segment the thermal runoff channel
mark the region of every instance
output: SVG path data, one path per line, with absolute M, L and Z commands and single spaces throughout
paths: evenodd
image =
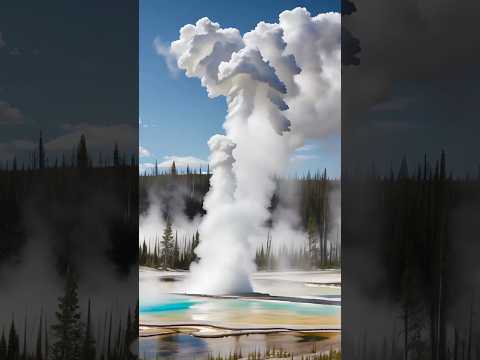
M 265 225 L 270 215 L 268 209 L 275 187 L 275 177 L 285 175 L 294 151 L 304 145 L 306 140 L 326 138 L 339 133 L 340 126 L 341 48 L 340 44 L 341 32 L 340 13 L 326 13 L 313 16 L 303 7 L 280 13 L 278 23 L 273 24 L 261 22 L 251 31 L 242 35 L 237 28 L 225 28 L 207 18 L 199 19 L 195 25 L 189 24 L 181 27 L 179 39 L 170 44 L 168 56 L 174 59 L 178 68 L 185 71 L 186 76 L 200 79 L 210 98 L 221 96 L 226 98 L 228 110 L 224 123 L 225 135 L 213 134 L 208 143 L 211 152 L 209 160 L 212 173 L 209 191 L 204 201 L 205 214 L 199 227 L 201 240 L 196 250 L 200 262 L 192 263 L 187 288 L 190 293 L 217 294 L 245 293 L 253 291 L 250 276 L 255 270 L 255 237 L 265 232 Z

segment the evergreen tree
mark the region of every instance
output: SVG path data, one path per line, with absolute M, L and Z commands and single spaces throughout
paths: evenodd
M 193 239 L 191 255 L 192 261 L 197 261 L 198 259 L 198 258 L 195 252 L 195 248 L 199 245 L 200 239 L 200 235 L 198 229 L 195 234 L 194 241 Z
M 8 344 L 7 355 L 6 359 L 9 360 L 18 360 L 20 357 L 19 341 L 19 337 L 15 328 L 14 322 L 12 319 L 12 321 L 9 334 Z
M 148 251 L 147 246 L 145 240 L 143 242 L 142 249 L 140 253 L 140 264 L 142 265 L 146 265 L 147 261 Z
M 77 166 L 82 169 L 84 169 L 88 167 L 89 162 L 87 148 L 86 143 L 86 139 L 84 134 L 82 134 L 80 138 L 80 141 L 77 150 Z
M 22 360 L 26 360 L 27 358 L 27 317 L 25 317 L 24 328 L 23 344 L 22 359 Z
M 45 154 L 44 147 L 43 143 L 42 132 L 40 132 L 39 143 L 38 149 L 39 157 L 39 168 L 41 169 L 45 168 Z
M 45 318 L 44 331 L 45 336 L 44 347 L 44 353 L 45 351 L 44 359 L 47 360 L 49 359 L 49 343 L 48 330 L 48 326 L 47 321 Z
M 170 260 L 172 245 L 173 247 L 173 236 L 172 225 L 170 220 L 168 217 L 167 222 L 167 224 L 162 237 L 162 250 L 163 264 L 163 268 L 165 271 L 170 264 L 169 260 Z
M 172 161 L 171 170 L 171 175 L 177 175 L 177 171 L 175 161 Z
M 50 359 L 55 360 L 76 360 L 80 359 L 82 344 L 82 324 L 78 301 L 78 291 L 76 279 L 72 272 L 68 269 L 66 280 L 64 296 L 59 298 L 58 310 L 56 312 L 56 323 L 51 328 L 54 335 L 54 342 L 51 348 Z
M 88 303 L 87 320 L 86 324 L 84 337 L 82 350 L 81 357 L 82 360 L 88 360 L 95 359 L 96 351 L 95 345 L 95 341 L 92 334 L 91 315 L 91 303 L 89 299 Z
M 43 323 L 42 325 L 43 318 L 43 314 L 41 314 L 37 337 L 36 349 L 35 356 L 35 360 L 41 360 L 43 359 L 42 348 L 42 339 Z
M 398 179 L 400 180 L 404 180 L 408 178 L 409 176 L 408 166 L 406 157 L 405 155 L 402 159 L 400 167 L 398 174 Z
M 113 159 L 113 163 L 114 167 L 119 167 L 120 165 L 120 161 L 118 145 L 115 141 L 114 150 Z
M 2 330 L 2 334 L 0 338 L 0 360 L 6 360 L 7 358 L 7 345 L 4 330 Z
M 130 353 L 129 349 L 131 344 L 135 339 L 136 338 L 135 334 L 137 330 L 134 327 L 134 325 L 132 321 L 130 308 L 128 308 L 127 317 L 126 327 L 125 332 L 125 352 L 126 354 L 130 354 Z M 131 356 L 127 355 L 128 358 L 131 358 Z
M 309 256 L 311 261 L 311 265 L 315 266 L 317 263 L 318 258 L 317 255 L 317 241 L 318 241 L 317 237 L 318 229 L 317 224 L 313 215 L 310 215 L 308 219 L 307 231 Z

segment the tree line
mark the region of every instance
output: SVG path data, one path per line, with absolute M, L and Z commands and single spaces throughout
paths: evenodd
M 189 269 L 191 263 L 197 261 L 198 258 L 194 251 L 199 243 L 200 239 L 198 230 L 192 235 L 191 239 L 183 238 L 182 245 L 179 242 L 178 233 L 173 234 L 172 225 L 169 219 L 167 222 L 166 227 L 161 237 L 156 236 L 147 243 L 145 238 L 139 247 L 139 265 L 167 270 L 168 269 Z M 153 241 L 153 246 L 151 245 Z
M 99 151 L 97 158 L 88 153 L 87 144 L 86 136 L 82 134 L 77 145 L 73 147 L 69 155 L 62 153 L 60 159 L 57 154 L 53 159 L 49 157 L 45 148 L 41 131 L 36 148 L 28 152 L 26 156 L 22 161 L 18 160 L 15 154 L 11 160 L 0 161 L 0 170 L 7 171 L 25 171 L 38 170 L 50 168 L 83 168 L 102 167 L 106 168 L 111 167 L 133 167 L 137 166 L 135 153 L 129 156 L 125 153 L 121 153 L 119 149 L 118 143 L 115 142 L 112 151 L 111 156 L 105 156 Z
M 339 180 L 328 178 L 326 170 L 322 172 L 318 171 L 313 174 L 307 172 L 303 177 L 276 179 L 277 190 L 272 197 L 269 209 L 272 215 L 279 206 L 292 206 L 284 204 L 283 192 L 286 187 L 295 188 L 298 201 L 295 209 L 300 220 L 297 230 L 305 232 L 307 239 L 306 243 L 295 247 L 277 246 L 269 231 L 264 243 L 257 248 L 255 260 L 258 268 L 264 270 L 277 268 L 282 264 L 288 264 L 292 267 L 310 268 L 339 267 L 341 262 L 340 229 L 332 210 L 331 195 L 340 188 Z M 194 217 L 205 215 L 203 200 L 209 189 L 210 170 L 207 166 L 205 173 L 201 168 L 193 170 L 188 166 L 184 172 L 179 172 L 174 161 L 168 171 L 159 172 L 157 165 L 152 172 L 140 175 L 140 213 L 147 212 L 150 206 L 156 206 L 151 200 L 151 194 L 161 195 L 164 206 L 162 216 L 167 225 L 162 234 L 156 234 L 150 239 L 139 239 L 140 265 L 164 268 L 188 269 L 191 262 L 198 260 L 193 250 L 201 240 L 198 233 L 191 234 L 189 238 L 178 239 L 177 231 L 182 229 L 172 229 L 172 203 L 179 200 L 172 194 L 180 194 L 184 213 L 191 221 Z M 264 225 L 271 230 L 274 225 L 273 217 Z
M 68 271 L 66 276 L 63 296 L 59 297 L 54 323 L 49 327 L 45 316 L 41 314 L 34 346 L 32 339 L 27 336 L 28 321 L 26 316 L 22 337 L 18 331 L 18 326 L 12 318 L 8 333 L 3 328 L 0 339 L 0 360 L 92 360 L 96 359 L 103 360 L 127 360 L 136 358 L 132 346 L 138 335 L 139 315 L 138 302 L 133 310 L 128 308 L 124 325 L 120 322 L 115 326 L 112 321 L 113 317 L 112 313 L 105 315 L 104 329 L 94 329 L 91 312 L 92 301 L 88 301 L 87 315 L 83 314 L 80 310 L 77 281 L 73 272 Z M 96 339 L 94 333 L 99 330 L 104 335 L 101 343 Z
M 446 155 L 443 150 L 438 160 L 430 161 L 426 154 L 422 163 L 411 168 L 404 157 L 397 172 L 392 169 L 388 176 L 379 176 L 373 169 L 368 174 L 344 176 L 342 186 L 344 201 L 342 206 L 345 255 L 342 278 L 346 289 L 354 289 L 346 299 L 357 312 L 356 316 L 365 319 L 363 323 L 354 324 L 344 342 L 362 359 L 432 359 L 439 360 L 454 359 L 471 360 L 480 357 L 480 328 L 478 324 L 478 280 L 472 275 L 479 271 L 478 255 L 480 250 L 478 239 L 480 212 L 480 177 L 455 177 L 448 171 Z M 363 302 L 374 302 L 375 293 L 379 306 L 392 306 L 397 309 L 394 320 L 377 318 L 375 314 L 367 313 L 363 316 L 357 305 Z M 377 335 L 364 326 L 373 320 L 382 324 L 387 330 L 382 341 L 376 343 Z M 368 271 L 370 264 L 378 264 L 374 271 L 380 273 L 380 277 Z
M 65 239 L 65 243 L 81 241 L 74 229 L 79 227 L 79 219 L 89 218 L 98 220 L 106 230 L 106 237 L 111 246 L 107 257 L 124 271 L 128 271 L 132 265 L 137 263 L 136 252 L 136 241 L 132 242 L 138 232 L 138 167 L 132 155 L 132 162 L 126 162 L 126 156 L 120 156 L 119 147 L 115 144 L 113 152 L 113 164 L 105 167 L 92 167 L 91 156 L 88 151 L 86 137 L 82 134 L 75 150 L 76 156 L 71 163 L 63 162 L 59 165 L 47 166 L 47 155 L 43 145 L 42 137 L 39 138 L 38 151 L 34 153 L 32 162 L 19 165 L 15 159 L 10 163 L 4 163 L 0 171 L 0 217 L 3 221 L 0 227 L 0 263 L 7 261 L 19 262 L 22 250 L 27 242 L 31 222 L 40 219 L 53 231 L 51 238 Z M 66 247 L 58 252 L 59 268 L 65 269 L 65 261 L 71 248 Z M 92 230 L 100 231 L 85 222 L 84 226 Z
M 31 329 L 31 318 L 21 322 L 16 316 L 9 324 L 0 324 L 0 360 L 87 359 L 133 359 L 126 347 L 138 333 L 138 317 L 137 292 L 132 294 L 131 309 L 120 314 L 112 310 L 105 314 L 104 327 L 93 326 L 93 309 L 97 294 L 93 292 L 83 294 L 82 298 L 90 298 L 86 313 L 80 313 L 77 285 L 78 281 L 89 281 L 75 276 L 82 267 L 95 266 L 88 262 L 90 257 L 100 260 L 104 266 L 113 268 L 111 282 L 128 277 L 132 271 L 138 272 L 138 167 L 134 156 L 129 157 L 121 153 L 117 144 L 113 144 L 111 160 L 94 161 L 95 156 L 89 152 L 87 138 L 81 135 L 68 160 L 66 156 L 53 161 L 49 158 L 41 135 L 37 147 L 30 155 L 28 160 L 21 162 L 16 157 L 0 165 L 0 247 L 0 269 L 3 281 L 9 281 L 10 275 L 7 271 L 16 271 L 16 267 L 22 268 L 29 243 L 35 241 L 37 246 L 49 254 L 49 263 L 39 266 L 52 266 L 55 274 L 50 278 L 38 278 L 34 272 L 27 281 L 53 282 L 56 276 L 66 280 L 64 294 L 59 300 L 54 324 L 47 324 L 48 315 L 46 311 L 36 317 L 41 319 L 37 329 Z M 1 312 L 18 314 L 18 310 L 5 308 Z M 28 335 L 37 332 L 36 338 Z M 17 330 L 23 327 L 23 335 Z M 23 298 L 27 302 L 33 299 Z M 23 306 L 20 300 L 18 307 Z
M 255 262 L 258 270 L 277 270 L 283 268 L 286 263 L 288 267 L 305 269 L 326 268 L 339 268 L 341 265 L 341 244 L 338 242 L 331 242 L 327 241 L 325 256 L 319 257 L 317 245 L 318 245 L 318 238 L 312 224 L 310 228 L 306 230 L 308 238 L 307 243 L 300 247 L 288 246 L 284 244 L 276 248 L 272 248 L 272 237 L 269 231 L 266 242 L 256 249 Z

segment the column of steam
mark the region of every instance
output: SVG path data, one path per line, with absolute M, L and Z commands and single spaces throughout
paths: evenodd
M 337 128 L 339 121 L 339 102 L 340 46 L 339 15 L 323 14 L 313 18 L 305 9 L 297 9 L 280 14 L 280 24 L 259 24 L 256 29 L 242 37 L 237 29 L 224 29 L 204 17 L 194 25 L 185 25 L 180 32 L 180 39 L 172 43 L 170 52 L 177 60 L 178 67 L 184 70 L 187 76 L 200 78 L 210 97 L 226 96 L 228 105 L 228 114 L 224 125 L 226 136 L 215 135 L 209 142 L 213 172 L 210 191 L 205 202 L 207 213 L 200 227 L 201 242 L 196 252 L 201 262 L 192 265 L 188 292 L 219 294 L 251 291 L 250 275 L 255 269 L 254 261 L 255 251 L 252 241 L 261 234 L 269 214 L 267 209 L 274 190 L 273 176 L 279 175 L 287 168 L 290 156 L 295 149 L 302 145 L 305 137 L 312 135 L 320 137 Z M 298 53 L 301 63 L 297 65 L 295 57 L 285 51 L 289 47 Z M 295 131 L 289 132 L 291 123 L 282 112 L 294 121 Z M 317 101 L 319 91 L 326 101 Z M 297 106 L 289 110 L 286 101 Z M 284 34 L 284 29 L 289 29 L 289 34 Z M 288 45 L 284 39 L 291 39 Z
M 240 291 L 245 292 L 251 291 L 250 274 L 254 269 L 254 265 L 251 260 L 250 251 L 245 241 L 240 238 L 237 227 L 239 223 L 234 198 L 235 186 L 235 177 L 232 167 L 234 160 L 232 153 L 236 145 L 227 136 L 215 135 L 208 142 L 211 153 L 209 159 L 212 171 L 210 182 L 211 187 L 204 201 L 204 207 L 207 212 L 203 219 L 199 229 L 202 239 L 195 252 L 200 257 L 200 261 L 191 265 L 190 276 L 187 282 L 187 290 L 191 293 L 218 294 L 226 294 Z
M 209 143 L 212 153 L 211 157 L 213 173 L 211 188 L 205 203 L 206 215 L 200 227 L 201 242 L 196 251 L 200 259 L 199 263 L 192 265 L 189 291 L 207 293 L 234 293 L 251 291 L 250 275 L 254 270 L 254 248 L 251 243 L 254 236 L 260 232 L 269 215 L 267 210 L 274 188 L 272 176 L 288 162 L 288 148 L 281 138 L 282 131 L 288 130 L 289 122 L 278 113 L 287 108 L 280 95 L 286 93 L 286 87 L 277 77 L 273 68 L 263 59 L 259 50 L 246 47 L 238 31 L 234 29 L 221 29 L 219 25 L 205 18 L 198 21 L 196 25 L 187 25 L 180 30 L 180 39 L 171 45 L 172 53 L 176 55 L 179 67 L 186 70 L 186 75 L 200 77 L 210 96 L 227 96 L 228 114 L 225 124 L 226 137 L 214 136 Z

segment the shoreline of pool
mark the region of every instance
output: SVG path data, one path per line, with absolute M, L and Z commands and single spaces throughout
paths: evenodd
M 201 338 L 218 338 L 232 336 L 237 336 L 259 334 L 288 333 L 308 333 L 341 334 L 341 327 L 335 326 L 324 326 L 317 328 L 297 326 L 291 326 L 287 327 L 281 326 L 266 326 L 256 325 L 249 327 L 234 327 L 196 322 L 192 323 L 150 324 L 141 323 L 139 326 L 139 335 L 141 338 L 167 335 L 181 333 L 187 334 Z
M 264 293 L 258 293 L 235 295 L 214 295 L 204 294 L 184 293 L 180 293 L 176 292 L 170 294 L 174 295 L 196 297 L 204 298 L 223 299 L 253 300 L 264 301 L 298 303 L 311 304 L 328 305 L 341 306 L 341 300 L 331 299 L 323 297 L 302 297 L 282 296 L 272 295 Z

